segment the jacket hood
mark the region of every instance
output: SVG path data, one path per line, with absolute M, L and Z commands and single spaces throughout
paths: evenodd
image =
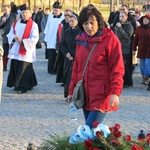
M 150 21 L 150 14 L 147 14 L 143 16 L 140 18 L 140 23 L 143 24 L 143 20 L 145 17 L 149 19 Z

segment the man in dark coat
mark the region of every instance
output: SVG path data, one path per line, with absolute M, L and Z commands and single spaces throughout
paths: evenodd
M 8 39 L 6 35 L 8 34 L 12 25 L 16 19 L 16 14 L 12 13 L 9 5 L 4 5 L 3 8 L 3 13 L 5 13 L 1 16 L 0 23 L 0 29 L 4 30 L 3 31 L 2 36 L 3 47 L 4 51 L 3 60 L 3 70 L 6 71 L 7 69 L 7 65 L 8 57 L 7 57 L 9 49 Z
M 113 6 L 113 11 L 111 12 L 110 13 L 108 20 L 108 22 L 110 26 L 111 29 L 113 27 L 113 23 L 115 16 L 119 14 L 119 12 L 116 5 Z
M 45 45 L 45 59 L 48 59 L 48 51 L 46 42 L 44 42 L 45 34 L 44 33 L 45 28 L 48 18 L 48 17 L 50 13 L 50 9 L 48 8 L 46 8 L 45 11 L 44 15 L 42 17 L 41 23 L 42 37 L 42 41 L 43 41 Z
M 17 7 L 14 2 L 11 2 L 10 4 L 11 8 L 11 12 L 17 14 Z
M 42 31 L 41 26 L 41 24 L 43 13 L 43 12 L 38 10 L 40 9 L 36 6 L 34 6 L 32 16 L 33 21 L 37 23 L 39 31 L 39 35 Z M 36 47 L 37 48 L 41 48 L 42 47 L 40 41 L 38 41 Z
M 119 12 L 122 13 L 120 12 L 124 12 L 128 14 L 128 19 L 127 19 L 131 24 L 132 25 L 134 30 L 133 34 L 131 38 L 130 49 L 130 74 L 134 73 L 133 72 L 134 66 L 132 63 L 132 48 L 133 36 L 135 32 L 137 27 L 137 23 L 135 17 L 132 15 L 130 13 L 127 5 L 123 4 L 120 8 Z M 117 22 L 118 24 L 119 19 L 119 14 L 117 15 L 116 16 L 113 23 L 113 29 L 115 26 Z
M 136 21 L 135 17 L 130 14 L 128 8 L 128 6 L 124 4 L 123 4 L 120 9 L 119 12 L 124 12 L 126 12 L 128 15 L 128 21 L 131 22 L 132 25 L 134 29 L 134 34 L 137 27 L 136 22 Z M 113 23 L 113 27 L 115 27 L 116 23 L 119 21 L 119 13 L 118 14 L 118 15 L 115 16 Z
M 127 87 L 132 86 L 133 83 L 132 78 L 132 74 L 130 70 L 131 65 L 130 63 L 130 59 L 132 56 L 130 52 L 131 39 L 134 31 L 133 27 L 129 21 L 127 20 L 128 18 L 128 14 L 125 12 L 120 12 L 119 17 L 119 21 L 116 25 L 114 29 L 115 34 L 117 35 L 120 41 L 122 46 L 122 50 L 124 62 L 125 68 L 124 83 L 124 87 Z

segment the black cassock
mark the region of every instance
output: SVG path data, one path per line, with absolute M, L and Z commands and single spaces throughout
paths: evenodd
M 12 59 L 11 62 L 10 69 L 7 81 L 7 87 L 14 87 L 14 90 L 30 90 L 35 86 L 37 85 L 37 82 L 34 70 L 33 69 L 33 64 L 28 62 L 21 61 Z

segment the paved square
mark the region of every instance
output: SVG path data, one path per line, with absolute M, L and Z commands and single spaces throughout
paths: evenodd
M 38 84 L 33 90 L 21 95 L 18 94 L 11 88 L 6 87 L 6 83 L 8 72 L 4 72 L 4 77 L 2 93 L 2 102 L 0 105 L 0 150 L 25 150 L 29 141 L 38 146 L 42 143 L 43 140 L 48 138 L 50 134 L 57 133 L 62 133 L 66 132 L 70 134 L 76 130 L 78 126 L 84 124 L 84 120 L 83 115 L 81 110 L 78 111 L 78 121 L 71 121 L 69 114 L 70 112 L 69 105 L 65 101 L 63 97 L 63 89 L 60 85 L 55 83 L 56 77 L 55 75 L 49 75 L 47 72 L 47 62 L 44 58 L 44 49 L 37 49 L 37 60 L 34 64 L 34 68 L 37 76 Z M 121 126 L 121 131 L 125 134 L 130 134 L 134 136 L 137 136 L 140 130 L 143 129 L 145 133 L 150 132 L 150 91 L 146 91 L 146 86 L 141 84 L 142 80 L 139 70 L 139 64 L 135 70 L 133 75 L 134 83 L 133 87 L 128 88 L 124 89 L 120 97 L 120 106 L 119 111 L 112 113 L 108 113 L 103 123 L 109 126 L 113 126 L 115 123 L 119 123 Z

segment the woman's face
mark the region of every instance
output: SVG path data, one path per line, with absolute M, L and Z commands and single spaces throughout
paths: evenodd
M 150 21 L 147 17 L 144 17 L 143 20 L 143 24 L 147 25 L 148 23 L 149 25 Z
M 98 23 L 95 16 L 90 16 L 88 20 L 86 21 L 88 22 L 84 22 L 82 26 L 83 26 L 84 31 L 90 36 L 93 36 L 98 30 Z
M 77 21 L 74 17 L 70 17 L 69 20 L 69 24 L 71 28 L 75 28 L 78 22 Z

